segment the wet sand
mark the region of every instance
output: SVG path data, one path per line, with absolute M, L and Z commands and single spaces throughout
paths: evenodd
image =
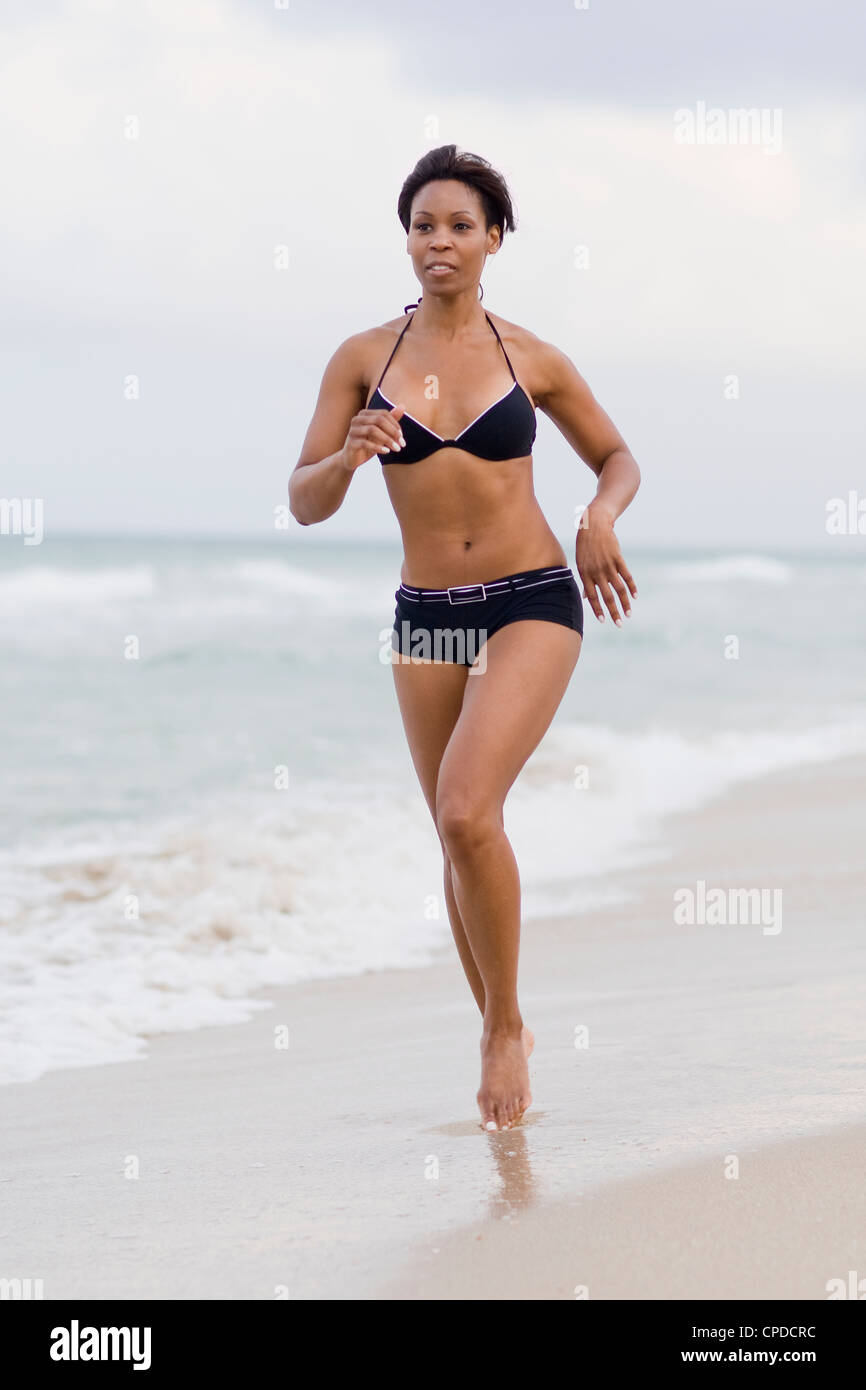
M 268 993 L 274 1007 L 239 1025 L 153 1038 L 142 1061 L 62 1071 L 1 1090 L 0 1187 L 1 1277 L 42 1278 L 45 1297 L 270 1299 L 286 1289 L 290 1298 L 571 1298 L 582 1284 L 593 1298 L 827 1298 L 826 1281 L 866 1267 L 864 1216 L 863 866 L 860 827 L 866 780 L 861 759 L 747 783 L 699 812 L 671 819 L 666 828 L 667 858 L 621 876 L 631 901 L 585 916 L 524 923 L 521 1007 L 538 1040 L 530 1066 L 535 1102 L 521 1130 L 484 1135 L 475 1108 L 480 1020 L 456 960 L 428 968 L 314 982 Z M 674 894 L 700 881 L 711 887 L 781 890 L 781 931 L 760 922 L 682 925 L 674 921 Z M 739 1178 L 724 1177 L 732 1154 L 740 1161 Z

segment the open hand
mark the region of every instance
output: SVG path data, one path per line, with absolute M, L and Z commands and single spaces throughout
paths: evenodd
M 600 622 L 605 619 L 602 604 L 606 606 L 616 625 L 622 626 L 617 597 L 625 617 L 631 614 L 631 597 L 637 597 L 637 589 L 633 578 L 625 563 L 613 527 L 613 517 L 603 508 L 591 502 L 581 516 L 576 543 L 576 566 L 584 587 L 584 596 Z

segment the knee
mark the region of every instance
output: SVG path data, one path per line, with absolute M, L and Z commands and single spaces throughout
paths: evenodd
M 438 833 L 446 856 L 451 859 L 460 859 L 482 847 L 502 829 L 501 807 L 493 806 L 465 790 L 452 790 L 445 788 L 438 797 L 436 805 Z

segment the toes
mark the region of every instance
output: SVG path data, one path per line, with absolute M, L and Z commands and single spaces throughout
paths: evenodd
M 531 1095 L 521 1095 L 518 1100 L 516 1118 L 515 1122 L 522 1121 L 524 1114 L 531 1104 L 532 1100 Z
M 488 1098 L 479 1092 L 477 1096 L 477 1101 L 481 1114 L 481 1126 L 484 1130 L 488 1130 L 492 1131 L 498 1128 L 493 1105 Z
M 530 1091 L 528 1090 L 499 1100 L 479 1089 L 476 1097 L 481 1115 L 480 1127 L 486 1131 L 493 1132 L 510 1129 L 521 1122 L 524 1114 L 533 1101 Z

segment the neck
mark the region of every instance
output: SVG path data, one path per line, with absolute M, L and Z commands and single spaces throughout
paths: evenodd
M 473 331 L 485 320 L 485 312 L 479 299 L 477 286 L 448 296 L 432 296 L 429 292 L 423 295 L 421 302 L 413 315 L 422 331 L 453 339 L 468 331 Z

